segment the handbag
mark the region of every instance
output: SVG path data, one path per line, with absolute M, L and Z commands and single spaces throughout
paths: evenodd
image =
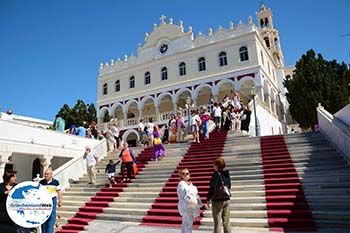
M 138 174 L 138 168 L 136 163 L 132 163 L 134 164 L 132 166 L 134 175 Z
M 231 196 L 230 190 L 229 189 L 224 183 L 221 175 L 219 171 L 218 173 L 221 181 L 221 183 L 219 187 L 214 193 L 211 199 L 215 201 L 216 200 L 229 200 Z
M 154 144 L 157 145 L 158 145 L 162 144 L 162 142 L 160 138 L 159 137 L 155 137 L 157 138 L 154 138 Z

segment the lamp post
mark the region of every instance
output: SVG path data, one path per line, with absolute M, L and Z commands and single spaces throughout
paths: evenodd
M 253 101 L 254 116 L 255 118 L 255 136 L 257 137 L 259 134 L 259 129 L 257 116 L 256 109 L 256 104 L 255 99 L 256 93 L 254 85 L 252 88 L 251 86 L 250 93 L 252 95 Z
M 190 113 L 191 103 L 192 101 L 190 97 L 187 97 L 186 100 L 186 105 L 188 120 L 188 134 L 190 134 Z

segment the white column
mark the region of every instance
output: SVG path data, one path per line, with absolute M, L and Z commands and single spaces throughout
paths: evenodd
M 192 99 L 192 103 L 195 109 L 197 109 L 197 99 Z
M 6 165 L 9 161 L 9 159 L 12 154 L 11 152 L 1 152 L 0 157 L 0 183 L 4 182 L 3 181 L 3 175 L 5 171 L 5 167 Z
M 214 100 L 216 103 L 219 103 L 218 98 L 219 100 L 218 95 L 219 94 L 213 94 Z
M 139 123 L 142 118 L 142 109 L 138 109 L 139 111 L 138 122 L 136 123 Z
M 127 112 L 123 112 L 123 118 L 124 126 L 127 126 L 128 125 L 127 122 L 128 124 L 127 119 Z
M 173 109 L 175 115 L 177 112 L 177 103 L 175 102 L 173 102 Z
M 160 121 L 160 117 L 159 106 L 156 106 L 155 104 L 155 122 L 159 122 Z

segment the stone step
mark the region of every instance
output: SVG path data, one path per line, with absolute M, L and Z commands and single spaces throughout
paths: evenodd
M 75 211 L 65 211 L 57 210 L 57 215 L 60 215 L 61 217 L 68 218 L 72 216 L 75 216 L 73 215 L 77 212 Z
M 149 199 L 147 200 L 151 202 L 142 201 L 144 202 L 132 202 L 125 200 L 127 199 L 119 198 L 118 201 L 110 203 L 109 202 L 109 207 L 114 208 L 122 208 L 143 209 L 149 209 L 153 203 L 153 200 L 155 199 Z
M 114 202 L 113 203 L 117 202 L 120 203 L 130 203 L 128 202 L 137 203 L 153 203 L 155 196 L 133 196 L 127 195 L 125 196 L 121 196 L 114 198 Z M 111 202 L 110 204 L 112 204 Z
M 267 214 L 266 210 L 239 210 L 239 211 L 230 206 L 230 217 L 233 218 L 267 218 Z M 205 211 L 204 213 L 204 217 L 211 218 L 212 218 L 212 211 Z
M 90 200 L 90 197 L 92 196 L 76 195 L 63 195 L 63 201 L 65 200 L 69 200 L 74 201 L 72 200 L 81 201 L 87 202 L 86 201 Z
M 244 218 L 231 218 L 230 220 L 232 228 L 233 227 L 268 227 L 268 224 L 267 219 L 255 218 L 248 218 L 250 219 Z M 202 218 L 201 225 L 206 226 L 212 226 L 213 224 L 213 219 L 208 217 Z
M 130 206 L 129 208 L 125 208 L 117 207 L 119 208 L 111 207 L 110 207 L 103 209 L 103 213 L 106 214 L 126 215 L 137 215 L 142 217 L 145 216 L 148 210 L 148 208 L 141 209 L 139 208 L 133 208 Z
M 138 222 L 138 223 L 142 220 L 143 216 L 139 215 L 134 215 L 133 213 L 125 214 L 111 214 L 101 213 L 96 216 L 96 219 L 101 220 L 118 221 Z

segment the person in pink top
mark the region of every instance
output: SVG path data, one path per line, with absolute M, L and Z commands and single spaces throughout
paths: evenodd
M 208 112 L 206 107 L 202 107 L 201 111 L 200 118 L 202 122 L 203 136 L 204 134 L 205 139 L 209 139 L 209 124 L 210 114 Z

